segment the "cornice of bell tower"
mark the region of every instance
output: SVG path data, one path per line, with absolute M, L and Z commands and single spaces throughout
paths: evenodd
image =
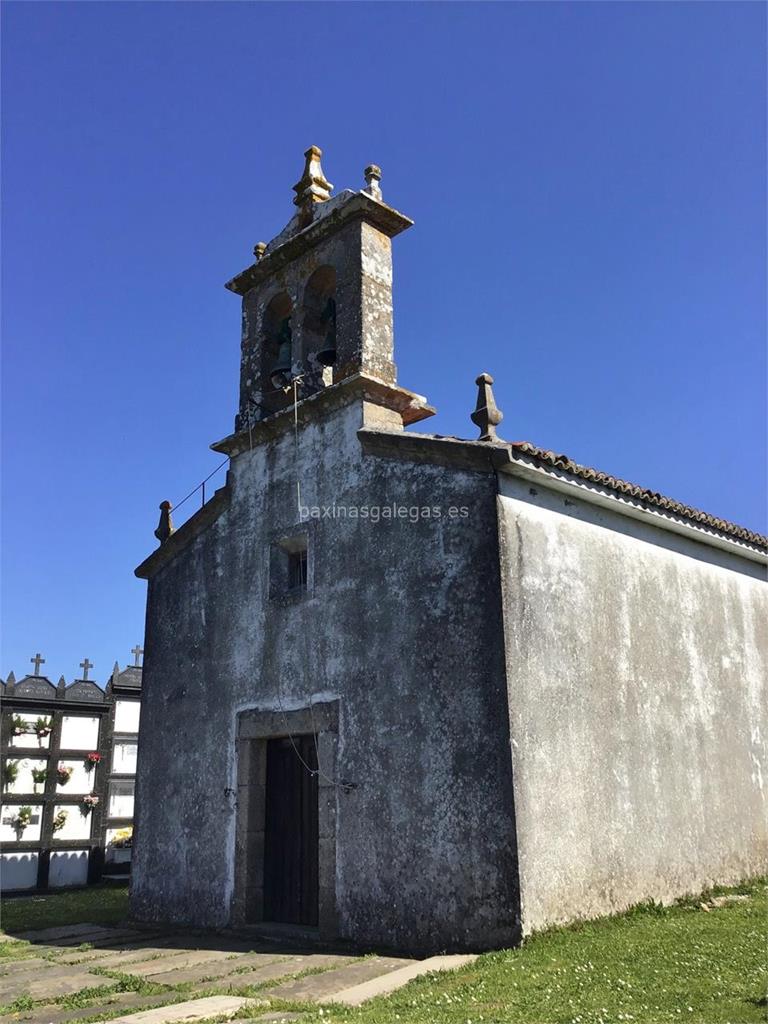
M 239 412 L 235 424 L 235 435 L 288 408 L 297 399 L 302 402 L 348 380 L 365 378 L 398 392 L 393 339 L 391 238 L 412 226 L 412 221 L 382 200 L 380 167 L 370 164 L 364 171 L 366 186 L 358 191 L 346 189 L 334 196 L 321 164 L 322 151 L 315 145 L 306 150 L 304 172 L 294 188 L 296 212 L 283 230 L 268 243 L 260 242 L 254 248 L 255 261 L 225 284 L 243 299 Z M 392 410 L 414 405 L 392 394 Z M 373 389 L 384 404 L 381 386 Z M 433 411 L 423 402 L 423 416 Z

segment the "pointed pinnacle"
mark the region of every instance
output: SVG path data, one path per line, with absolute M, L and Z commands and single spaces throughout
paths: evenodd
M 496 428 L 503 418 L 503 414 L 496 405 L 492 388 L 494 381 L 488 373 L 482 373 L 477 378 L 478 393 L 476 407 L 471 416 L 472 421 L 478 426 L 480 433 L 478 440 L 493 442 L 499 440 L 496 434 Z
M 171 514 L 172 506 L 168 500 L 161 502 L 159 507 L 161 512 L 158 526 L 154 532 L 155 536 L 162 544 L 171 536 L 174 530 Z
M 311 146 L 305 153 L 305 165 L 302 177 L 292 188 L 297 194 L 294 200 L 294 204 L 301 207 L 308 203 L 322 202 L 330 199 L 333 186 L 325 177 L 321 164 L 322 150 L 316 146 Z
M 371 164 L 364 169 L 364 176 L 366 183 L 366 188 L 363 190 L 376 199 L 382 200 L 382 193 L 380 183 L 382 175 L 379 165 Z

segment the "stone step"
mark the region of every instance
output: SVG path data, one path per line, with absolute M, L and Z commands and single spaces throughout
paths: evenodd
M 47 928 L 46 929 L 29 931 L 12 936 L 10 937 L 36 943 L 51 941 L 72 936 L 75 936 L 92 931 L 99 926 L 88 923 Z
M 63 951 L 57 950 L 56 963 L 76 963 L 80 964 L 98 960 L 98 966 L 102 966 L 102 962 L 112 960 L 116 961 L 123 957 L 128 957 L 135 959 L 152 955 L 152 949 L 161 952 L 171 944 L 171 940 L 155 934 L 140 940 L 116 943 L 121 948 L 116 952 L 114 946 L 106 946 L 83 951 L 75 949 Z
M 21 960 L 3 960 L 0 964 L 0 975 L 4 976 L 13 975 L 40 968 L 44 969 L 50 966 L 50 961 L 40 958 L 35 957 Z
M 210 984 L 215 984 L 217 979 L 231 975 L 236 971 L 244 971 L 245 968 L 265 966 L 269 964 L 279 962 L 286 958 L 275 953 L 254 953 L 237 955 L 231 959 L 183 969 L 176 968 L 162 971 L 161 973 L 151 975 L 150 980 L 155 983 L 170 985 L 176 985 L 194 982 L 203 982 L 208 979 L 214 979 Z
M 131 929 L 118 929 L 95 925 L 88 925 L 86 930 L 79 930 L 73 934 L 57 935 L 47 935 L 47 930 L 43 932 L 28 932 L 23 935 L 32 937 L 25 939 L 37 947 L 44 948 L 46 952 L 55 952 L 59 950 L 69 950 L 85 943 L 98 947 L 114 946 L 123 942 L 134 941 L 139 941 L 145 938 L 144 933 Z M 56 933 L 60 929 L 50 929 Z M 22 936 L 13 936 L 17 938 Z
M 112 948 L 100 952 L 93 965 L 110 970 L 122 970 L 123 965 L 153 961 L 159 957 L 175 956 L 195 952 L 200 948 L 189 943 L 183 944 L 178 941 L 171 941 L 165 942 L 156 940 L 150 944 L 116 950 Z
M 76 1009 L 62 1009 L 61 1004 L 52 1004 L 38 1005 L 29 1011 L 18 1011 L 12 1014 L 0 1016 L 0 1024 L 69 1024 L 102 1013 L 106 1016 L 118 1009 L 133 1010 L 164 1005 L 176 999 L 180 1001 L 182 997 L 175 993 L 166 993 L 151 995 L 138 995 L 132 992 L 110 994 L 86 1007 Z
M 219 995 L 186 1001 L 111 1019 L 111 1024 L 182 1024 L 190 1024 L 213 1017 L 230 1017 L 243 1007 L 254 1004 L 253 1000 L 235 996 Z
M 117 980 L 83 971 L 74 967 L 50 965 L 45 968 L 41 967 L 31 976 L 26 972 L 11 976 L 0 978 L 0 1004 L 10 1003 L 20 996 L 28 996 L 34 999 L 44 999 L 57 998 L 77 992 L 83 988 L 102 987 L 107 988 L 116 986 Z
M 412 960 L 387 957 L 373 957 L 333 969 L 285 982 L 264 992 L 265 998 L 277 998 L 289 1001 L 317 1001 L 322 997 L 329 996 L 413 964 Z
M 228 976 L 216 982 L 216 987 L 224 991 L 233 991 L 252 986 L 256 986 L 280 979 L 290 977 L 310 969 L 319 969 L 334 968 L 351 961 L 355 958 L 321 954 L 308 954 L 299 956 L 292 956 L 285 960 L 277 962 L 240 974 Z M 202 985 L 203 989 L 208 986 Z
M 121 973 L 129 974 L 136 977 L 145 977 L 151 980 L 153 975 L 166 972 L 176 968 L 185 968 L 230 959 L 234 955 L 230 950 L 205 949 L 178 951 L 162 950 L 163 954 L 157 958 L 141 960 L 137 962 L 121 965 Z
M 138 940 L 143 937 L 142 933 L 132 929 L 123 929 L 95 926 L 91 932 L 81 933 L 76 936 L 65 937 L 52 944 L 56 947 L 74 947 L 87 943 L 97 947 L 116 946 L 125 941 Z
M 271 948 L 265 947 L 261 949 L 255 943 L 222 938 L 215 935 L 205 935 L 197 937 L 172 933 L 165 936 L 149 945 L 133 944 L 120 951 L 108 950 L 106 955 L 99 958 L 97 967 L 111 970 L 122 970 L 124 965 L 154 962 L 159 957 L 166 958 L 195 953 L 222 952 L 227 956 L 257 952 L 272 952 Z M 278 950 L 274 955 L 280 955 Z
M 465 955 L 453 955 L 436 956 L 420 961 L 415 961 L 399 969 L 332 994 L 321 996 L 316 1000 L 321 1004 L 339 1003 L 349 1006 L 357 1006 L 374 997 L 388 994 L 400 988 L 415 978 L 433 971 L 453 970 L 473 962 L 477 957 L 471 954 Z

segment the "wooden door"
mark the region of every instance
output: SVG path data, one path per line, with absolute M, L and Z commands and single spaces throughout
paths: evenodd
M 264 920 L 313 926 L 318 924 L 318 799 L 317 760 L 315 738 L 311 735 L 268 740 L 267 749 L 264 872 Z

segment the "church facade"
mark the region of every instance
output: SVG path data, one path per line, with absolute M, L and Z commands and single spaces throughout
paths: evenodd
M 364 189 L 333 194 L 313 146 L 296 189 L 296 213 L 280 236 L 254 249 L 255 262 L 226 285 L 243 303 L 240 401 L 233 434 L 212 446 L 230 457 L 226 485 L 177 531 L 163 502 L 157 549 L 135 571 L 149 582 L 131 898 L 136 918 L 217 927 L 292 925 L 369 946 L 423 951 L 495 948 L 548 924 L 619 910 L 645 898 L 665 899 L 766 870 L 765 709 L 768 539 L 535 446 L 502 442 L 490 376 L 477 377 L 476 441 L 405 430 L 434 413 L 425 398 L 399 386 L 393 356 L 391 240 L 412 222 L 383 201 L 378 167 L 366 167 Z

